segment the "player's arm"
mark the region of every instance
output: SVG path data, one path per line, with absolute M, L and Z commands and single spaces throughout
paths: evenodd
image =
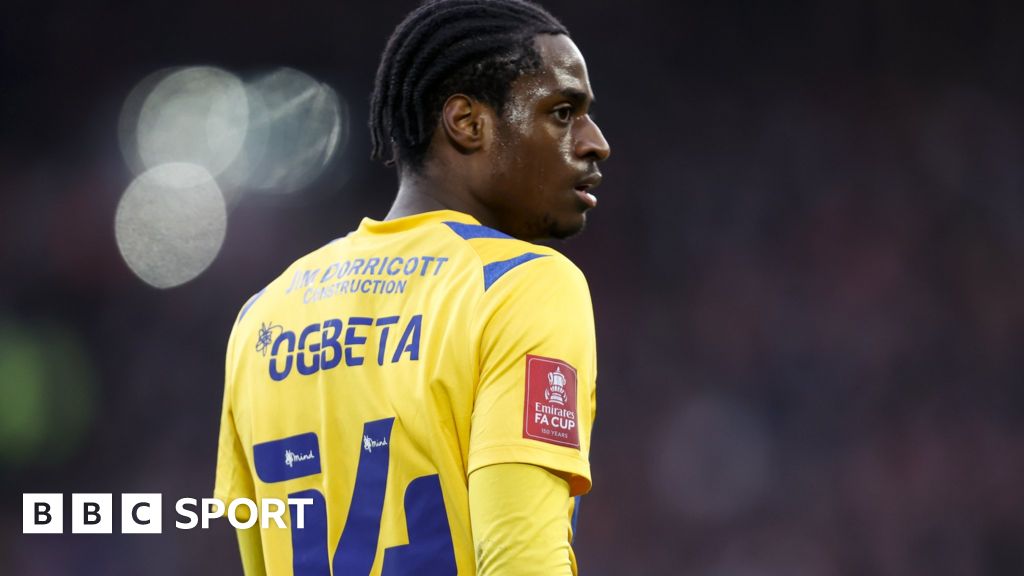
M 469 496 L 471 521 L 478 576 L 513 576 L 539 574 L 555 576 L 569 576 L 574 573 L 574 559 L 571 548 L 570 506 L 569 485 L 565 480 L 546 469 L 529 464 L 508 463 L 489 466 L 474 471 L 469 478 Z
M 253 498 L 255 491 L 240 439 L 237 434 L 230 405 L 229 394 L 226 393 L 222 417 L 220 446 L 218 453 L 217 477 L 214 496 L 222 500 L 227 505 L 234 499 L 240 497 Z M 253 528 L 236 530 L 244 573 L 247 576 L 266 576 L 259 522 Z M 239 520 L 243 522 L 248 521 L 248 507 L 238 507 Z
M 477 314 L 481 327 L 479 359 L 480 375 L 475 397 L 469 451 L 470 510 L 479 575 L 575 574 L 570 525 L 572 497 L 590 491 L 589 443 L 595 408 L 596 357 L 592 307 L 583 274 L 564 258 L 553 255 L 536 259 L 510 271 L 487 289 Z
M 222 407 L 214 497 L 228 504 L 233 500 L 240 497 L 255 499 L 255 488 L 242 442 L 237 431 L 232 403 L 234 364 L 234 330 L 229 341 L 226 357 L 225 388 Z M 258 523 L 253 528 L 236 530 L 244 572 L 248 576 L 265 576 L 266 572 Z M 239 507 L 239 520 L 246 521 L 248 511 L 247 507 Z
M 245 576 L 266 576 L 266 571 L 261 540 L 259 524 L 257 523 L 254 527 L 246 529 L 238 529 L 237 533 L 241 557 Z M 240 507 L 240 509 L 245 509 L 245 507 Z

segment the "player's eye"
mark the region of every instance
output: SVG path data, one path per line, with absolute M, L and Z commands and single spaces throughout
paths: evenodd
M 557 120 L 563 123 L 567 123 L 571 121 L 574 111 L 571 105 L 567 104 L 554 109 L 552 113 L 554 114 Z

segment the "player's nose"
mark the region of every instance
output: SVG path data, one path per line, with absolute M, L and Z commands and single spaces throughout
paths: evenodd
M 576 139 L 576 153 L 579 158 L 588 159 L 592 159 L 598 161 L 605 161 L 610 155 L 610 147 L 602 132 L 595 122 L 587 114 L 584 118 Z

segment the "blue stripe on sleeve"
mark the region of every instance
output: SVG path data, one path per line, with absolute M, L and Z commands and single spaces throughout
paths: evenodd
M 485 226 L 468 224 L 452 221 L 443 222 L 448 226 L 457 234 L 462 238 L 467 240 L 477 238 L 492 238 L 511 239 L 511 237 L 501 232 Z
M 491 287 L 494 283 L 505 274 L 520 265 L 537 258 L 543 257 L 546 255 L 529 252 L 507 260 L 495 262 L 485 265 L 483 269 L 484 275 L 484 287 L 485 291 Z
M 247 312 L 266 290 L 266 288 L 264 288 L 249 299 L 247 303 L 243 306 L 238 319 L 239 323 Z
M 570 544 L 574 543 L 577 532 L 577 522 L 578 518 L 581 499 L 579 495 L 574 498 L 575 501 L 571 520 L 571 524 L 573 536 L 573 540 Z

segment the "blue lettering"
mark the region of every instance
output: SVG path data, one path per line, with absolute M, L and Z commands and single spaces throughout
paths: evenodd
M 442 265 L 450 259 L 447 257 L 440 257 L 438 258 L 437 259 L 437 266 L 435 269 L 434 276 L 436 276 L 440 271 Z
M 365 260 L 361 258 L 357 258 L 353 263 L 350 273 L 353 275 L 359 275 L 365 262 Z
M 345 343 L 345 360 L 347 366 L 358 366 L 363 364 L 364 360 L 363 356 L 355 356 L 352 349 L 356 346 L 361 346 L 365 344 L 366 340 L 366 336 L 357 336 L 355 332 L 357 326 L 371 326 L 374 319 L 366 317 L 350 317 L 348 322 L 349 326 L 346 332 Z
M 320 331 L 320 323 L 315 323 L 304 328 L 300 335 L 298 343 L 297 366 L 298 372 L 303 375 L 311 375 L 319 371 L 320 367 L 320 356 L 318 353 L 320 350 L 320 344 L 314 342 L 309 345 L 309 351 L 312 358 L 312 363 L 308 365 L 305 362 L 305 358 L 306 338 L 312 334 Z
M 379 347 L 377 359 L 378 365 L 383 366 L 385 354 L 385 350 L 390 328 L 390 326 L 397 323 L 401 317 L 397 316 L 391 316 L 377 319 L 376 326 L 383 327 L 379 345 Z
M 407 261 L 403 271 L 405 275 L 410 275 L 414 273 L 418 267 L 419 263 L 418 257 L 412 257 Z
M 301 283 L 301 287 L 307 287 L 313 283 L 319 271 L 319 268 L 305 271 L 302 274 Z
M 321 277 L 320 284 L 326 282 L 330 277 L 333 274 L 337 271 L 339 267 L 339 263 L 335 262 L 330 265 L 325 271 Z
M 402 318 L 397 315 L 377 318 L 365 317 L 349 317 L 347 330 L 341 319 L 333 318 L 306 326 L 297 334 L 287 330 L 278 335 L 270 347 L 269 374 L 274 381 L 281 381 L 289 376 L 294 365 L 300 375 L 309 376 L 323 370 L 335 369 L 344 360 L 346 366 L 360 366 L 365 364 L 365 357 L 360 347 L 367 346 L 369 335 L 362 328 L 377 327 L 379 336 L 376 358 L 378 366 L 384 365 L 389 344 L 391 328 L 401 323 Z M 391 358 L 390 363 L 399 363 L 407 353 L 410 361 L 419 361 L 423 314 L 413 315 L 406 325 Z M 380 286 L 399 283 L 379 280 Z M 344 342 L 340 341 L 344 329 Z
M 339 268 L 336 277 L 339 279 L 343 277 L 347 274 L 351 267 L 351 261 L 345 261 Z
M 292 367 L 292 352 L 294 352 L 295 342 L 295 334 L 290 331 L 283 331 L 277 338 L 272 345 L 271 358 L 269 365 L 269 374 L 274 381 L 280 381 L 287 377 Z M 287 342 L 287 354 L 285 358 L 283 370 L 278 370 L 277 365 L 277 357 L 280 347 L 283 342 Z
M 394 257 L 389 264 L 387 270 L 388 275 L 393 276 L 398 274 L 401 270 L 404 259 L 401 257 Z
M 397 363 L 405 352 L 409 352 L 411 361 L 417 361 L 419 356 L 420 339 L 422 319 L 422 315 L 418 314 L 412 317 L 403 334 L 396 349 L 392 359 L 392 363 Z
M 423 256 L 422 258 L 423 264 L 420 275 L 425 277 L 429 264 L 435 260 L 435 258 L 431 256 Z
M 321 346 L 321 357 L 320 359 L 321 369 L 328 370 L 336 367 L 340 363 L 342 355 L 342 349 L 338 340 L 342 330 L 342 323 L 340 319 L 328 319 L 323 324 L 323 328 Z M 328 350 L 334 350 L 333 354 L 329 359 L 327 354 Z M 328 328 L 333 329 L 333 334 L 328 337 Z
M 374 257 L 369 259 L 364 270 L 364 274 L 371 275 L 376 273 L 376 268 L 379 262 L 380 262 L 380 258 Z
M 286 293 L 289 293 L 295 289 L 308 287 L 315 279 L 319 271 L 319 268 L 315 269 L 302 271 L 297 271 L 293 277 L 292 283 Z

